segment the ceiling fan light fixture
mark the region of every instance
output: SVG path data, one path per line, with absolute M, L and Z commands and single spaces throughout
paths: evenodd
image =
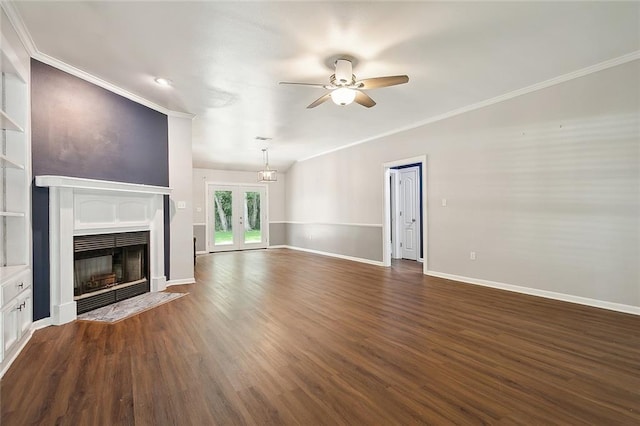
M 339 88 L 331 92 L 331 98 L 334 103 L 338 105 L 342 105 L 343 106 L 351 104 L 354 100 L 356 96 L 356 91 L 348 88 Z
M 279 82 L 280 84 L 299 85 L 303 86 L 322 87 L 328 90 L 324 94 L 307 106 L 307 109 L 315 108 L 331 99 L 335 104 L 343 106 L 348 105 L 354 102 L 369 109 L 377 104 L 365 91 L 366 90 L 399 85 L 409 82 L 409 77 L 406 75 L 400 75 L 376 77 L 358 80 L 353 73 L 353 58 L 339 57 L 332 62 L 335 67 L 335 73 L 329 77 L 329 84 L 313 83 Z
M 335 77 L 338 85 L 346 85 L 351 83 L 352 77 L 352 64 L 349 60 L 343 59 L 337 59 L 335 65 Z

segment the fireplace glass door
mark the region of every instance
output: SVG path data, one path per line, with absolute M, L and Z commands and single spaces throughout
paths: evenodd
M 83 258 L 77 258 L 74 262 L 74 296 L 78 296 L 115 285 L 116 281 L 116 275 L 114 272 L 113 252 L 110 250 L 103 250 L 86 254 L 91 257 Z
M 149 270 L 148 247 L 149 233 L 145 231 L 125 233 L 82 236 L 74 238 L 74 298 L 77 303 L 79 313 L 149 291 L 149 282 L 148 278 Z

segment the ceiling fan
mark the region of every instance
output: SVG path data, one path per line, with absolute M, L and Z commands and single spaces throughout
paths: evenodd
M 372 107 L 377 104 L 370 96 L 363 91 L 373 89 L 397 85 L 407 83 L 409 79 L 408 75 L 403 75 L 380 77 L 358 80 L 352 73 L 352 61 L 348 59 L 337 59 L 335 62 L 335 73 L 329 77 L 329 84 L 312 83 L 280 82 L 279 84 L 297 85 L 319 87 L 325 88 L 330 91 L 311 103 L 307 108 L 313 108 L 331 99 L 338 105 L 347 105 L 355 101 L 357 103 L 368 108 Z

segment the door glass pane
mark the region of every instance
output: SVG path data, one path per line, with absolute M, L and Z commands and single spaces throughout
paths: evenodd
M 214 240 L 216 245 L 229 245 L 233 244 L 232 213 L 232 191 L 222 191 L 218 190 L 214 192 L 215 215 Z
M 244 243 L 260 243 L 262 240 L 261 227 L 260 192 L 246 191 L 244 194 L 244 239 Z

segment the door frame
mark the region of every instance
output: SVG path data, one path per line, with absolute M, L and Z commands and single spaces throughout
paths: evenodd
M 421 233 L 423 253 L 423 274 L 427 275 L 428 267 L 428 226 L 427 191 L 427 155 L 417 156 L 383 163 L 382 167 L 383 183 L 383 240 L 382 244 L 383 252 L 383 266 L 387 267 L 391 267 L 391 215 L 390 211 L 391 207 L 390 182 L 391 168 L 411 164 L 421 163 L 422 167 L 421 189 L 422 207 L 422 233 Z
M 399 181 L 400 204 L 399 208 L 403 213 L 403 220 L 399 222 L 397 210 L 396 213 L 396 223 L 399 223 L 398 228 L 402 235 L 400 242 L 402 245 L 399 258 L 408 259 L 404 257 L 407 245 L 406 236 L 406 226 L 405 219 L 408 212 L 403 209 L 406 207 L 405 200 L 406 191 L 403 186 L 407 184 L 403 180 L 403 174 L 410 170 L 414 172 L 415 179 L 413 189 L 415 198 L 414 211 L 410 211 L 411 215 L 415 220 L 413 225 L 415 234 L 413 243 L 415 243 L 415 260 L 421 262 L 423 261 L 421 250 L 424 246 L 420 240 L 422 229 L 422 220 L 420 216 L 420 188 L 421 184 L 419 180 L 421 173 L 420 167 L 417 164 L 412 166 L 400 169 L 396 169 L 398 173 Z
M 399 195 L 400 191 L 399 178 L 399 170 L 389 168 L 390 180 L 390 239 L 392 243 L 391 248 L 391 255 L 392 259 L 400 259 L 402 256 L 400 244 L 401 240 L 401 227 L 397 220 L 400 210 L 400 199 Z M 394 222 L 394 217 L 397 221 Z
M 262 229 L 265 240 L 266 247 L 269 247 L 269 201 L 268 184 L 258 183 L 245 183 L 231 182 L 205 181 L 205 251 L 208 253 L 215 253 L 209 250 L 211 234 L 210 232 L 210 218 L 209 211 L 211 207 L 210 203 L 209 194 L 210 186 L 229 186 L 238 189 L 244 187 L 257 187 L 264 188 L 265 192 L 264 203 L 264 223 L 261 222 Z M 263 247 L 250 248 L 222 248 L 215 251 L 215 252 L 263 249 Z

